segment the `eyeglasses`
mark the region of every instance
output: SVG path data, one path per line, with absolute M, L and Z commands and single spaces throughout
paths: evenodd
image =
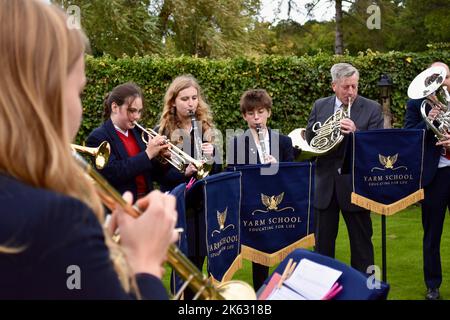
M 135 114 L 142 115 L 143 109 L 141 108 L 142 109 L 132 108 L 128 108 L 127 111 L 129 113 L 135 115 Z

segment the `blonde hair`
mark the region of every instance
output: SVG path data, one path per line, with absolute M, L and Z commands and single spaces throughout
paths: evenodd
M 92 184 L 72 157 L 69 145 L 70 135 L 63 102 L 68 74 L 84 53 L 87 40 L 81 30 L 69 29 L 66 24 L 67 16 L 54 6 L 35 0 L 0 0 L 0 20 L 2 24 L 0 31 L 0 69 L 3 73 L 0 77 L 0 155 L 0 171 L 5 173 L 29 185 L 54 191 L 79 199 L 92 209 L 101 224 L 104 220 L 104 211 L 100 200 L 96 193 Z M 122 254 L 105 234 L 106 243 L 110 249 L 110 255 L 125 291 L 130 291 L 130 281 L 129 272 Z M 3 245 L 0 250 L 3 254 L 16 252 Z
M 198 106 L 196 112 L 197 121 L 201 121 L 203 133 L 209 129 L 214 128 L 211 112 L 209 106 L 204 99 L 202 91 L 196 79 L 191 75 L 181 75 L 174 79 L 167 90 L 165 95 L 163 109 L 160 121 L 159 133 L 170 137 L 175 130 L 181 128 L 181 121 L 176 112 L 174 104 L 179 92 L 190 87 L 194 87 L 197 91 L 198 97 Z M 171 141 L 176 142 L 180 141 Z

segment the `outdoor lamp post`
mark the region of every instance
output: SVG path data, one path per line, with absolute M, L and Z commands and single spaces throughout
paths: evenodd
M 390 101 L 392 82 L 390 76 L 387 74 L 382 74 L 378 83 L 379 91 L 380 89 L 380 94 L 382 110 L 384 121 L 384 127 L 385 129 L 390 128 L 392 128 L 392 114 L 390 108 Z

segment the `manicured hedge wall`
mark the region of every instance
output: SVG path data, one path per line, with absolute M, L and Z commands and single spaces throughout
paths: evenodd
M 379 93 L 377 83 L 382 73 L 389 73 L 393 80 L 392 109 L 394 120 L 394 127 L 402 127 L 407 88 L 412 79 L 432 61 L 439 60 L 450 63 L 450 51 L 435 51 L 422 54 L 394 52 L 381 54 L 369 51 L 358 56 L 331 56 L 323 54 L 314 56 L 292 57 L 270 56 L 256 59 L 240 58 L 221 60 L 188 57 L 170 58 L 165 59 L 158 57 L 125 57 L 117 60 L 110 57 L 95 58 L 87 57 L 86 62 L 88 82 L 83 98 L 84 112 L 82 125 L 77 140 L 80 144 L 91 131 L 102 122 L 102 103 L 104 95 L 115 86 L 127 81 L 135 81 L 145 92 L 145 112 L 141 122 L 151 127 L 157 124 L 161 110 L 163 97 L 166 89 L 175 76 L 187 73 L 194 75 L 198 80 L 212 109 L 217 127 L 225 134 L 225 129 L 245 128 L 246 125 L 239 112 L 239 98 L 244 91 L 250 88 L 265 88 L 273 98 L 273 114 L 269 124 L 273 128 L 277 128 L 285 134 L 296 128 L 305 126 L 313 103 L 316 99 L 332 94 L 331 86 L 330 67 L 337 62 L 350 62 L 360 70 L 360 79 L 359 94 L 378 101 Z

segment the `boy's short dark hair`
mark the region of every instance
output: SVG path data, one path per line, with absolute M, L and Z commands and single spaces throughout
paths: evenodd
M 270 111 L 272 106 L 272 99 L 269 95 L 266 90 L 262 89 L 250 89 L 243 93 L 240 100 L 240 110 L 243 115 L 247 112 L 255 110 L 257 108 L 263 107 Z

